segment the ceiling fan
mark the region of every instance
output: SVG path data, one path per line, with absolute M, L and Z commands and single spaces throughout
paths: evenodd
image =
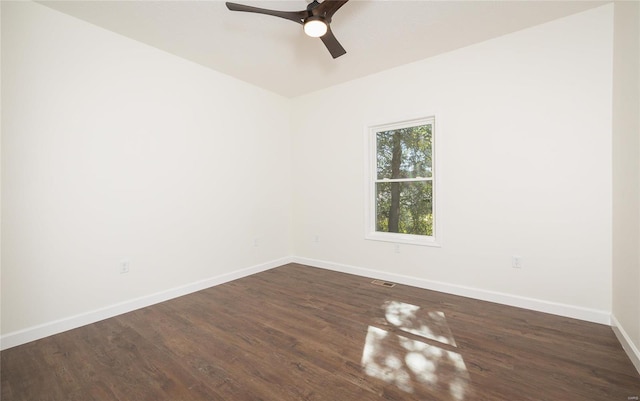
M 274 16 L 290 20 L 303 25 L 304 31 L 308 36 L 315 37 L 319 37 L 327 48 L 334 59 L 345 54 L 346 50 L 342 46 L 337 40 L 331 30 L 330 25 L 331 20 L 335 12 L 349 0 L 326 0 L 320 3 L 316 0 L 314 0 L 307 6 L 306 10 L 298 11 L 284 11 L 272 10 L 249 6 L 230 2 L 226 2 L 227 8 L 232 11 L 239 11 L 250 12 Z

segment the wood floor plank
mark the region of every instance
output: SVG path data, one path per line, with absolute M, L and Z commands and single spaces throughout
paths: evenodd
M 2 401 L 78 400 L 87 401 L 126 400 L 209 401 L 388 400 L 481 401 L 525 400 L 624 400 L 640 395 L 640 376 L 622 349 L 610 327 L 402 285 L 390 288 L 373 285 L 371 279 L 294 264 L 290 264 L 136 311 L 0 352 Z

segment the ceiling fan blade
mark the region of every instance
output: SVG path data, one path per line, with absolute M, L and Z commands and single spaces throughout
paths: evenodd
M 244 5 L 230 2 L 225 2 L 227 8 L 232 11 L 236 11 L 249 12 L 274 16 L 282 18 L 296 22 L 302 24 L 304 19 L 307 17 L 307 11 L 282 11 L 266 9 Z
M 349 0 L 325 0 L 318 6 L 313 10 L 315 16 L 316 15 L 320 14 L 320 15 L 324 14 L 326 19 L 330 21 L 334 13 L 345 4 Z
M 327 33 L 320 38 L 327 48 L 334 59 L 343 55 L 346 54 L 346 51 L 338 41 L 331 30 L 330 26 L 328 26 Z

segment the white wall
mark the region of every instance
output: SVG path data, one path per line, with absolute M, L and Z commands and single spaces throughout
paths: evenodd
M 635 356 L 636 367 L 640 372 L 640 290 L 640 182 L 640 5 L 636 2 L 616 2 L 615 7 L 613 102 L 613 270 L 613 298 L 612 309 L 618 335 L 630 354 Z
M 30 2 L 2 2 L 2 335 L 9 335 L 164 291 L 204 280 L 236 273 L 242 269 L 265 266 L 291 254 L 289 233 L 291 213 L 289 100 Z M 130 259 L 130 273 L 119 275 L 119 261 Z
M 307 263 L 359 273 L 365 273 L 532 307 L 607 323 L 611 304 L 611 105 L 613 6 L 608 5 L 466 48 L 337 86 L 296 99 L 293 124 L 294 254 Z M 441 181 L 441 248 L 401 245 L 397 254 L 393 244 L 364 240 L 364 130 L 365 125 L 430 114 L 436 114 Z M 524 269 L 511 269 L 511 255 L 523 257 Z

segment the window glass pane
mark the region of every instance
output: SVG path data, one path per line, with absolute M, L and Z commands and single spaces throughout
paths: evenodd
M 432 177 L 432 124 L 426 124 L 417 126 L 378 132 L 376 134 L 376 145 L 377 179 L 394 179 L 424 177 Z
M 419 235 L 433 236 L 433 193 L 431 181 L 418 181 L 414 182 L 386 182 L 376 183 L 376 231 L 383 232 L 390 232 Z

